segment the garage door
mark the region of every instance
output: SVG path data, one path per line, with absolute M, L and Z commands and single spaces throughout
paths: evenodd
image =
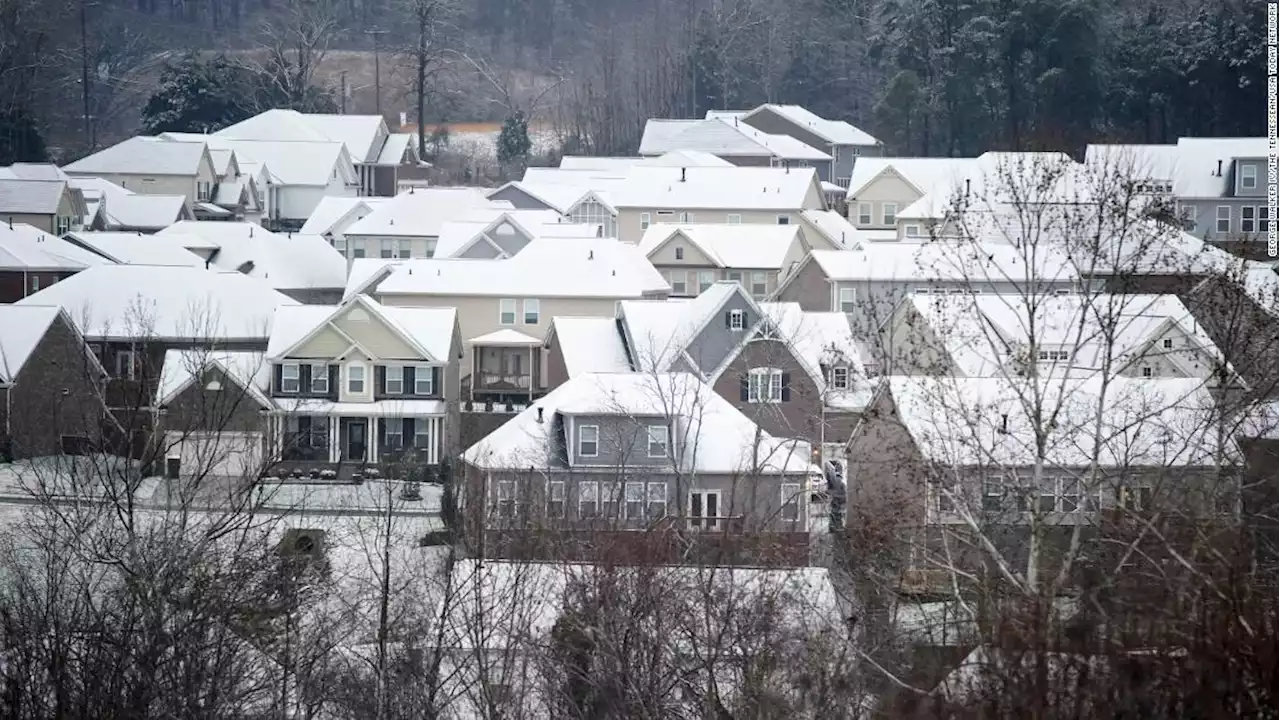
M 166 458 L 179 460 L 179 476 L 184 477 L 207 476 L 234 477 L 255 477 L 261 471 L 263 438 L 261 433 L 242 432 L 170 434 Z

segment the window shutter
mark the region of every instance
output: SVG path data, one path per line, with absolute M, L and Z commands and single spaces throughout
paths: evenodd
M 782 375 L 782 381 L 781 399 L 785 402 L 790 400 L 790 386 L 789 388 L 790 377 L 789 373 L 784 372 Z
M 724 314 L 724 318 L 725 326 L 728 330 L 732 327 L 731 317 L 733 312 L 727 310 Z
M 381 365 L 376 365 L 375 368 L 374 388 L 376 396 L 385 393 L 386 388 L 385 384 L 386 376 L 386 367 Z
M 386 438 L 386 418 L 379 418 L 377 422 L 377 438 L 378 446 L 381 447 L 385 446 Z
M 443 397 L 442 380 L 442 375 L 441 368 L 437 366 L 432 368 L 433 377 L 432 390 L 434 395 Z
M 690 496 L 690 517 L 697 518 L 702 516 L 702 494 L 694 492 Z
M 277 392 L 282 388 L 282 374 L 283 364 L 278 363 L 273 367 L 274 380 L 273 385 Z
M 742 375 L 740 378 L 740 401 L 747 402 L 750 398 L 749 375 Z
M 330 398 L 335 398 L 338 396 L 340 383 L 340 366 L 336 364 L 330 364 L 328 367 L 329 381 L 328 385 Z
M 402 424 L 403 444 L 406 448 L 412 446 L 414 440 L 415 420 L 412 418 L 402 418 Z
M 309 394 L 311 386 L 311 366 L 307 362 L 300 365 L 299 376 L 299 388 L 300 394 Z
M 403 370 L 404 384 L 404 390 L 405 394 L 415 394 L 416 368 L 411 365 L 406 365 Z

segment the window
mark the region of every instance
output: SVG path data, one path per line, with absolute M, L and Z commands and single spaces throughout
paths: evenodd
M 676 261 L 677 260 L 684 260 L 684 247 L 676 247 L 674 251 Z
M 780 215 L 782 214 L 776 216 L 776 224 L 782 226 L 790 225 L 790 215 Z
M 409 259 L 411 256 L 411 241 L 408 239 L 401 239 L 397 241 L 397 252 L 396 257 L 403 259 Z
M 718 528 L 720 513 L 720 492 L 713 490 L 702 490 L 700 491 L 690 491 L 689 496 L 688 515 L 690 528 L 703 528 L 711 530 Z
M 415 366 L 414 383 L 414 394 L 419 395 L 430 395 L 434 393 L 434 368 L 424 365 Z
M 602 515 L 607 519 L 619 519 L 620 502 L 623 488 L 621 482 L 601 482 L 602 498 Z
M 1038 510 L 1043 513 L 1064 512 L 1075 512 L 1079 507 L 1079 484 L 1078 479 L 1071 477 L 1048 477 L 1042 478 L 1038 501 Z
M 695 222 L 695 215 L 690 212 L 682 212 L 680 215 L 680 219 L 681 223 L 687 224 Z
M 403 366 L 393 365 L 385 366 L 384 388 L 384 392 L 389 395 L 398 395 L 403 394 L 404 388 L 404 370 Z
M 379 241 L 379 257 L 383 259 L 393 259 L 395 252 L 394 241 L 390 240 Z
M 350 364 L 347 369 L 347 390 L 349 394 L 363 394 L 365 391 L 365 367 L 360 364 Z
M 501 480 L 497 482 L 495 508 L 495 515 L 500 518 L 515 518 L 515 482 L 510 480 Z
M 625 482 L 625 518 L 629 520 L 640 520 L 644 519 L 645 513 L 645 484 L 642 482 Z
M 540 301 L 537 299 L 525 299 L 523 302 L 523 322 L 527 325 L 535 325 L 539 323 L 540 315 Z
M 1147 378 L 1153 377 L 1153 368 L 1149 366 L 1145 366 L 1141 368 L 1141 373 L 1142 377 Z
M 649 520 L 655 520 L 666 516 L 667 512 L 667 504 L 668 490 L 666 482 L 649 482 L 647 485 L 647 504 L 646 515 Z
M 727 224 L 741 224 L 742 220 L 741 214 L 731 213 L 732 214 L 727 214 L 726 219 Z
M 673 294 L 678 295 L 683 295 L 687 294 L 687 275 L 686 271 L 669 271 L 669 284 L 671 285 Z
M 668 456 L 669 444 L 669 434 L 667 425 L 650 425 L 647 429 L 647 453 L 649 458 L 663 458 Z
M 207 201 L 210 199 L 211 191 L 211 183 L 207 181 L 197 181 L 197 199 L 201 202 Z
M 993 512 L 1003 509 L 1004 489 L 1002 481 L 998 475 L 985 480 L 983 484 L 983 493 L 982 506 L 984 511 Z
M 366 257 L 365 244 L 365 240 L 362 238 L 352 238 L 349 243 L 351 251 L 351 257 L 354 259 L 361 259 Z
M 800 518 L 800 497 L 802 493 L 800 484 L 794 483 L 783 483 L 781 486 L 781 519 L 785 522 L 797 522 Z
M 579 457 L 598 457 L 598 426 L 592 425 L 584 425 L 579 428 L 578 451 Z
M 833 388 L 843 390 L 848 388 L 849 382 L 849 369 L 846 367 L 833 367 L 831 371 L 831 384 Z
M 905 225 L 905 232 L 906 236 L 911 237 L 916 237 L 920 235 L 920 226 L 915 224 Z
M 856 288 L 840 288 L 838 297 L 839 303 L 839 311 L 843 313 L 851 313 L 855 312 L 856 306 Z
M 1218 205 L 1216 212 L 1216 226 L 1215 228 L 1218 233 L 1229 233 L 1231 230 L 1231 207 L 1226 205 Z
M 1068 350 L 1038 350 L 1038 360 L 1041 362 L 1047 362 L 1070 361 L 1072 353 Z
M 347 252 L 347 244 L 345 236 L 338 235 L 331 238 L 331 243 L 335 250 L 337 251 L 345 257 Z
M 311 392 L 314 394 L 323 395 L 329 393 L 329 382 L 328 365 L 323 363 L 312 363 L 310 369 L 310 374 Z
M 743 310 L 730 310 L 727 315 L 727 324 L 729 330 L 737 332 L 745 329 L 745 316 Z
M 866 202 L 860 202 L 858 205 L 858 225 L 871 225 L 873 221 L 873 207 L 872 203 Z
M 755 403 L 778 403 L 782 401 L 783 374 L 782 370 L 763 368 L 751 369 L 748 375 L 748 402 Z
M 1252 206 L 1245 206 L 1241 208 L 1241 233 L 1251 233 L 1255 231 L 1255 217 L 1256 209 Z
M 514 325 L 516 322 L 516 300 L 505 298 L 500 300 L 500 324 L 505 325 Z
M 1152 489 L 1148 486 L 1125 486 L 1117 488 L 1116 504 L 1123 509 L 1137 512 L 1150 510 L 1152 506 Z
M 1241 165 L 1241 188 L 1245 190 L 1254 190 L 1257 186 L 1257 165 Z
M 425 449 L 430 447 L 430 418 L 416 418 L 414 421 L 414 434 L 413 443 L 415 448 Z
M 400 418 L 386 418 L 384 421 L 384 447 L 391 449 L 401 449 L 404 445 L 404 439 L 403 432 L 404 424 Z
M 955 504 L 956 490 L 954 486 L 950 487 L 935 483 L 931 485 L 931 489 L 934 495 L 936 506 L 939 513 L 953 513 L 957 510 Z
M 115 363 L 116 377 L 124 379 L 135 379 L 137 372 L 137 367 L 134 354 L 131 350 L 121 350 L 116 353 L 115 358 Z
M 1171 350 L 1173 347 L 1173 338 L 1164 338 L 1162 341 L 1162 348 L 1166 350 Z
M 564 518 L 565 508 L 565 483 L 562 481 L 549 481 L 547 484 L 547 517 L 559 519 Z
M 599 483 L 595 481 L 585 481 L 579 483 L 578 490 L 578 506 L 579 518 L 584 519 L 595 518 L 599 512 Z
M 284 363 L 281 369 L 281 377 L 280 390 L 284 393 L 298 393 L 300 388 L 300 365 L 296 363 Z
M 640 214 L 640 224 L 642 230 L 646 230 L 650 227 L 651 223 L 651 213 L 645 212 Z
M 40 277 L 37 275 L 31 275 L 31 291 L 35 292 L 40 290 Z
M 62 216 L 60 215 L 55 217 L 55 233 L 60 236 L 64 235 L 70 231 L 72 222 L 71 218 L 67 216 Z
M 697 273 L 698 281 L 698 292 L 700 293 L 705 291 L 713 285 L 715 281 L 715 276 L 713 271 L 700 271 Z
M 1258 219 L 1257 228 L 1259 232 L 1268 232 L 1270 223 L 1269 212 L 1269 206 L 1264 206 L 1257 207 L 1257 215 Z
M 896 224 L 896 220 L 897 204 L 887 202 L 882 204 L 882 224 L 887 226 Z
M 751 293 L 754 298 L 763 298 L 767 293 L 767 274 L 762 271 L 753 271 L 750 276 L 751 282 Z

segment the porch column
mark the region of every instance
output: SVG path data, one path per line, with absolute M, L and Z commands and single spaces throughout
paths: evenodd
M 340 443 L 341 437 L 340 418 L 337 416 L 329 416 L 329 429 L 328 427 L 329 441 L 328 454 L 330 463 L 336 463 L 340 462 Z
M 534 346 L 529 345 L 529 378 L 528 401 L 529 406 L 533 404 L 534 386 L 539 379 L 535 371 L 534 354 Z
M 377 417 L 371 417 L 367 420 L 366 427 L 366 458 L 369 463 L 374 463 L 378 461 L 378 440 L 377 425 L 381 418 Z

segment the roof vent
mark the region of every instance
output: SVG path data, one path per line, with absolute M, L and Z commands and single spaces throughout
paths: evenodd
M 394 225 L 394 218 L 390 218 L 389 220 L 389 224 L 392 225 Z
M 681 169 L 681 179 L 680 177 L 681 182 L 685 182 L 687 179 L 687 168 L 683 167 Z
M 594 258 L 594 250 L 589 250 L 588 260 L 593 260 Z
M 252 224 L 249 229 L 249 238 L 253 238 L 254 234 L 254 230 Z
M 1220 158 L 1217 162 L 1217 168 L 1216 175 L 1220 177 L 1222 176 L 1222 161 Z
M 540 424 L 544 422 L 544 410 L 541 406 L 536 407 L 537 413 L 537 417 L 536 422 Z
M 1009 417 L 1007 413 L 1001 413 L 1001 426 L 999 430 L 999 434 L 1008 434 L 1008 419 Z

